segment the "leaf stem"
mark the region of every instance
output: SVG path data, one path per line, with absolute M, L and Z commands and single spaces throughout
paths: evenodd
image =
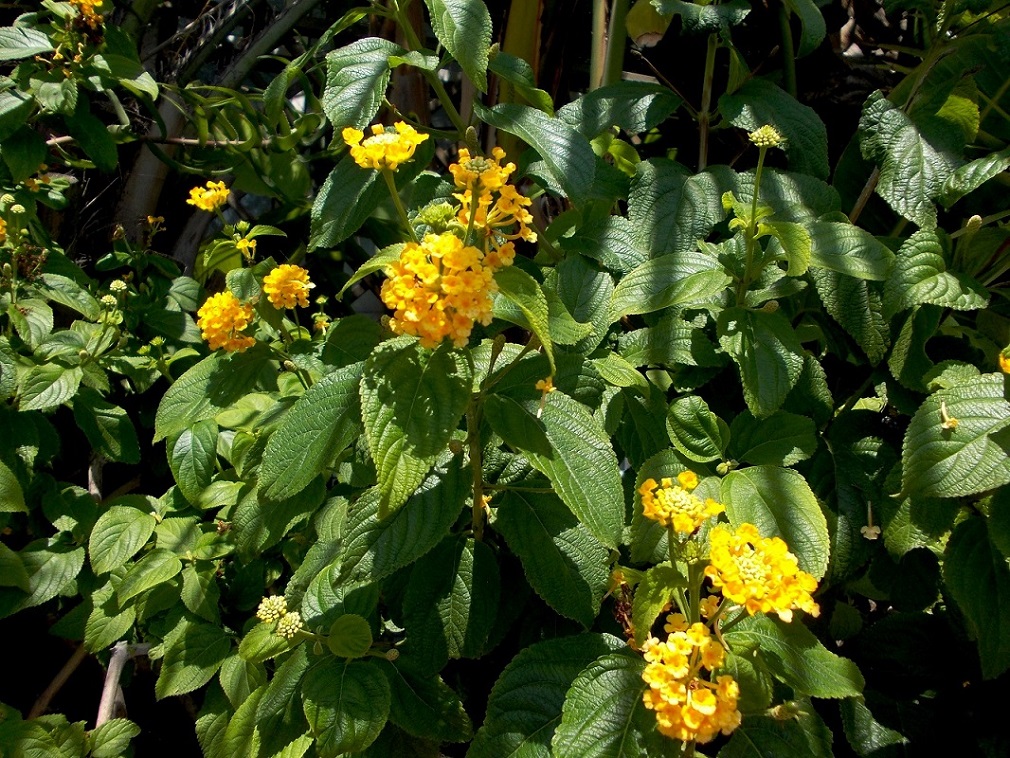
M 411 240 L 415 243 L 419 242 L 415 232 L 400 198 L 394 181 L 393 172 L 389 169 L 382 169 L 380 172 L 384 179 L 388 188 L 395 207 L 400 218 L 406 228 Z
M 472 483 L 472 526 L 474 539 L 482 542 L 485 520 L 482 470 L 482 459 L 480 441 L 480 409 L 476 396 L 472 396 L 466 412 L 467 426 L 467 435 Z
M 714 78 L 715 60 L 718 43 L 717 35 L 713 33 L 709 35 L 705 64 L 701 105 L 698 115 L 699 129 L 699 143 L 698 172 L 703 171 L 707 167 L 710 120 L 710 111 Z
M 737 286 L 736 297 L 736 306 L 743 306 L 746 293 L 754 277 L 752 270 L 758 228 L 757 213 L 763 167 L 768 147 L 760 145 L 758 160 L 755 175 L 750 217 L 744 231 L 745 235 L 746 253 L 744 273 Z
M 795 58 L 795 50 L 789 18 L 789 12 L 784 4 L 779 4 L 778 17 L 782 49 L 783 77 L 786 90 L 793 98 L 797 98 L 797 88 Z

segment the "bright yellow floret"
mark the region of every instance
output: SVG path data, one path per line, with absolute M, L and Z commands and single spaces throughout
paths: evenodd
M 377 124 L 370 126 L 371 136 L 366 138 L 363 131 L 349 127 L 343 130 L 342 137 L 350 149 L 350 153 L 357 164 L 363 168 L 396 170 L 401 164 L 411 159 L 417 146 L 428 139 L 429 135 L 417 132 L 413 127 L 401 121 L 390 127 Z
M 259 605 L 256 615 L 261 621 L 268 623 L 278 620 L 287 613 L 286 598 L 282 595 L 276 595 L 272 596 L 264 597 Z
M 726 598 L 743 606 L 750 614 L 775 612 L 784 622 L 791 622 L 793 609 L 800 609 L 814 616 L 819 615 L 819 607 L 810 594 L 816 590 L 817 582 L 811 575 L 799 569 L 797 558 L 790 552 L 785 542 L 777 537 L 763 538 L 754 525 L 744 523 L 733 533 L 721 525 L 715 527 L 710 534 L 710 565 L 705 568 L 705 573 Z
M 230 352 L 241 352 L 255 344 L 255 339 L 242 333 L 252 320 L 253 308 L 248 304 L 242 304 L 234 294 L 228 290 L 211 296 L 198 311 L 198 323 L 202 336 L 213 350 L 221 348 Z
M 675 531 L 684 534 L 691 534 L 697 530 L 706 519 L 722 513 L 726 508 L 711 498 L 703 500 L 690 492 L 698 485 L 697 475 L 689 471 L 685 471 L 678 476 L 676 485 L 669 477 L 663 478 L 659 484 L 652 478 L 647 479 L 638 490 L 642 500 L 644 516 L 657 522 L 666 528 L 672 525 Z
M 298 266 L 289 264 L 282 264 L 266 275 L 263 281 L 263 289 L 271 305 L 278 310 L 294 308 L 296 304 L 302 307 L 308 307 L 308 293 L 315 285 L 309 281 L 308 271 Z
M 190 190 L 190 197 L 186 200 L 187 204 L 193 205 L 202 210 L 213 212 L 227 203 L 229 196 L 229 191 L 223 181 L 214 182 L 209 180 L 204 187 L 195 187 Z

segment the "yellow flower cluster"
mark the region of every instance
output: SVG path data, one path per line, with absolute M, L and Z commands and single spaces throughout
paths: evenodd
M 386 268 L 387 278 L 380 292 L 383 303 L 394 311 L 390 326 L 395 333 L 418 336 L 423 347 L 432 348 L 446 338 L 451 339 L 456 347 L 465 346 L 475 321 L 485 325 L 490 324 L 492 307 L 491 294 L 497 290 L 493 275 L 494 268 L 478 248 L 464 245 L 460 239 L 450 232 L 429 234 L 419 243 L 407 243 L 397 261 Z
M 649 686 L 643 694 L 644 705 L 656 713 L 658 731 L 666 736 L 686 742 L 709 743 L 718 733 L 729 734 L 742 722 L 738 708 L 739 686 L 731 675 L 721 675 L 714 682 L 704 677 L 704 668 L 710 672 L 722 665 L 726 652 L 719 642 L 713 639 L 707 626 L 701 622 L 687 626 L 680 614 L 671 614 L 672 622 L 668 627 L 674 628 L 665 641 L 650 637 L 642 647 L 647 665 L 641 677 Z
M 791 622 L 793 609 L 800 609 L 814 616 L 819 615 L 819 607 L 810 594 L 817 589 L 817 582 L 811 575 L 799 569 L 797 559 L 789 550 L 785 542 L 778 537 L 762 538 L 755 525 L 744 523 L 733 533 L 721 525 L 714 528 L 710 535 L 710 565 L 706 566 L 705 573 L 726 598 L 743 606 L 750 614 L 775 612 L 785 622 Z
M 781 144 L 784 140 L 780 133 L 776 129 L 770 125 L 765 125 L 748 134 L 748 136 L 751 142 L 759 148 L 775 147 Z
M 289 639 L 293 638 L 303 627 L 303 621 L 299 613 L 295 611 L 288 611 L 285 597 L 281 595 L 263 597 L 256 613 L 257 618 L 266 623 L 277 622 L 275 633 L 279 636 Z
M 292 611 L 285 614 L 280 618 L 275 631 L 277 635 L 289 639 L 293 638 L 303 628 L 303 624 L 300 613 Z
M 103 4 L 102 0 L 69 0 L 71 6 L 75 7 L 79 11 L 80 17 L 90 28 L 95 29 L 102 23 L 102 18 L 98 10 Z
M 202 210 L 213 212 L 227 203 L 229 196 L 229 191 L 223 181 L 214 182 L 209 180 L 204 187 L 195 187 L 190 190 L 190 197 L 186 200 L 187 204 L 193 205 Z
M 690 492 L 698 485 L 698 477 L 692 471 L 685 471 L 677 476 L 678 484 L 674 484 L 672 478 L 664 477 L 658 485 L 654 479 L 650 478 L 643 482 L 639 489 L 642 500 L 644 516 L 657 522 L 666 528 L 671 525 L 678 533 L 691 534 L 696 531 L 707 518 L 715 516 L 723 512 L 725 507 L 710 497 L 704 501 Z
M 255 344 L 255 339 L 242 333 L 252 320 L 253 310 L 251 305 L 241 303 L 231 291 L 225 291 L 211 296 L 198 311 L 198 323 L 202 336 L 213 350 L 221 348 L 229 352 L 241 352 Z
M 506 155 L 501 148 L 494 148 L 491 158 L 471 157 L 468 150 L 464 148 L 459 151 L 459 162 L 449 166 L 457 187 L 465 191 L 453 195 L 462 204 L 456 219 L 468 229 L 473 215 L 473 228 L 479 231 L 484 240 L 483 246 L 488 265 L 495 267 L 511 264 L 515 255 L 514 240 L 521 239 L 535 243 L 537 235 L 529 227 L 533 219 L 528 209 L 532 201 L 518 193 L 515 187 L 506 183 L 515 168 L 514 163 L 500 164 Z M 472 199 L 477 196 L 476 206 Z
M 308 293 L 315 285 L 309 281 L 307 270 L 298 266 L 289 264 L 282 264 L 266 275 L 263 281 L 263 289 L 271 305 L 278 310 L 294 308 L 296 304 L 302 307 L 308 307 Z
M 998 363 L 1001 371 L 1006 374 L 1010 374 L 1010 357 L 1001 352 L 998 358 Z
M 342 137 L 350 149 L 350 154 L 360 167 L 381 170 L 387 169 L 395 171 L 401 164 L 411 159 L 418 145 L 428 139 L 429 135 L 417 132 L 413 127 L 401 121 L 390 127 L 377 124 L 370 126 L 372 135 L 366 139 L 363 131 L 349 127 L 342 130 Z

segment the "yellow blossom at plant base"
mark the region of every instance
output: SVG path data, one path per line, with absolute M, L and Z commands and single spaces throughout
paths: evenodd
M 810 594 L 817 589 L 817 582 L 812 576 L 799 568 L 797 558 L 790 552 L 785 542 L 778 537 L 762 538 L 755 525 L 744 523 L 734 533 L 721 524 L 710 532 L 710 563 L 704 570 L 716 589 L 720 590 L 725 598 L 741 605 L 751 614 L 775 612 L 785 622 L 791 622 L 794 609 L 800 609 L 814 616 L 819 615 L 819 607 Z
M 209 212 L 213 212 L 227 203 L 229 196 L 229 191 L 223 181 L 214 182 L 209 180 L 204 187 L 195 187 L 190 190 L 190 196 L 186 203 Z
M 708 743 L 719 733 L 729 735 L 741 722 L 741 715 L 737 707 L 740 688 L 732 676 L 718 676 L 714 682 L 706 678 L 704 670 L 711 672 L 721 666 L 725 657 L 725 651 L 721 644 L 712 638 L 709 629 L 703 623 L 681 624 L 682 616 L 671 624 L 678 629 L 668 635 L 666 642 L 650 637 L 641 648 L 647 664 L 641 678 L 649 685 L 643 694 L 644 705 L 656 713 L 657 729 L 666 736 L 686 742 Z M 673 619 L 681 614 L 670 614 Z
M 706 519 L 722 513 L 725 509 L 723 505 L 710 498 L 703 500 L 690 492 L 698 485 L 697 475 L 689 471 L 679 474 L 676 486 L 671 478 L 665 476 L 659 484 L 652 478 L 645 480 L 638 490 L 642 500 L 644 516 L 657 522 L 666 528 L 671 525 L 678 533 L 691 534 L 697 530 Z
M 241 352 L 255 344 L 255 338 L 240 333 L 252 322 L 253 308 L 248 304 L 242 304 L 234 294 L 228 290 L 211 296 L 198 311 L 198 323 L 202 336 L 213 350 L 221 348 L 229 352 Z
M 385 169 L 396 170 L 400 165 L 413 157 L 416 147 L 427 139 L 430 135 L 417 132 L 413 127 L 401 121 L 389 128 L 377 123 L 369 128 L 373 135 L 366 138 L 363 131 L 349 127 L 342 130 L 342 137 L 350 149 L 351 156 L 360 167 L 381 170 Z
M 474 323 L 490 324 L 492 305 L 491 294 L 497 290 L 492 267 L 486 263 L 483 253 L 475 247 L 467 246 L 451 232 L 426 235 L 420 244 L 411 242 L 405 245 L 398 260 L 386 268 L 387 279 L 383 284 L 380 294 L 384 304 L 395 312 L 389 324 L 395 333 L 418 336 L 423 347 L 432 348 L 446 338 L 451 339 L 456 347 L 466 346 Z
M 310 291 L 315 285 L 309 281 L 308 271 L 298 266 L 289 264 L 282 264 L 267 274 L 263 281 L 263 289 L 271 305 L 278 310 L 294 308 L 296 304 L 302 307 L 309 307 L 308 296 Z
M 287 613 L 286 598 L 282 595 L 273 595 L 275 596 L 264 597 L 258 607 L 256 615 L 261 621 L 268 623 L 278 620 Z

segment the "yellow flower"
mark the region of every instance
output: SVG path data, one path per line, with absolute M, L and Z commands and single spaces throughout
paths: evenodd
M 545 394 L 553 392 L 557 389 L 553 384 L 553 378 L 549 376 L 545 379 L 541 379 L 536 382 L 535 389 L 539 390 Z
M 255 344 L 255 338 L 240 333 L 252 322 L 253 308 L 248 304 L 242 304 L 234 294 L 228 290 L 211 296 L 198 311 L 198 324 L 203 338 L 208 341 L 210 348 L 214 350 L 221 348 L 229 352 L 241 352 Z
M 276 595 L 274 596 L 264 597 L 259 605 L 256 615 L 261 621 L 268 623 L 278 620 L 287 613 L 286 598 L 282 595 Z
M 292 611 L 284 614 L 280 619 L 275 630 L 276 634 L 287 639 L 292 639 L 303 627 L 303 623 L 299 612 Z
M 784 140 L 780 133 L 773 127 L 769 125 L 765 125 L 747 135 L 751 142 L 758 147 L 775 147 L 781 144 Z
M 718 515 L 726 509 L 723 505 L 710 498 L 703 501 L 689 491 L 696 487 L 698 482 L 697 476 L 693 472 L 685 471 L 678 476 L 678 484 L 674 484 L 672 478 L 664 477 L 659 485 L 653 478 L 647 479 L 638 490 L 642 500 L 644 516 L 656 521 L 664 527 L 672 526 L 678 533 L 691 534 L 696 531 L 707 518 Z
M 236 247 L 246 259 L 251 261 L 254 258 L 257 245 L 257 241 L 254 239 L 248 239 L 243 237 L 236 242 Z
M 95 29 L 102 23 L 102 18 L 98 10 L 104 3 L 100 0 L 96 3 L 95 0 L 69 0 L 71 6 L 75 7 L 79 11 L 80 17 L 90 28 Z
M 712 638 L 709 630 L 704 624 L 696 623 L 689 627 L 669 634 L 665 643 L 656 638 L 648 638 L 642 649 L 647 665 L 641 677 L 649 686 L 643 694 L 644 705 L 656 713 L 657 729 L 666 736 L 686 742 L 708 743 L 719 733 L 729 735 L 741 722 L 741 715 L 737 707 L 740 688 L 731 676 L 720 676 L 713 682 L 704 670 L 711 672 L 721 666 L 725 657 L 725 651 L 721 644 Z
M 1010 374 L 1010 357 L 1001 352 L 998 358 L 999 367 L 1002 372 L 1006 374 Z
M 720 598 L 714 595 L 712 595 L 702 599 L 700 602 L 700 611 L 703 618 L 710 619 L 718 610 L 721 603 Z
M 190 196 L 186 203 L 206 211 L 213 212 L 228 202 L 229 192 L 223 181 L 214 182 L 209 180 L 204 187 L 195 187 L 190 190 Z
M 271 305 L 277 309 L 294 308 L 296 304 L 302 307 L 308 307 L 308 293 L 315 285 L 309 281 L 307 270 L 298 266 L 287 264 L 282 264 L 266 275 L 263 281 L 263 288 Z
M 387 127 L 377 124 L 371 126 L 372 137 L 365 138 L 363 131 L 349 127 L 343 130 L 342 137 L 350 149 L 351 156 L 360 167 L 381 170 L 385 169 L 396 170 L 399 165 L 411 159 L 418 145 L 428 139 L 429 135 L 417 132 L 413 127 L 401 121 L 396 123 L 393 127 Z
M 6 241 L 7 225 L 4 219 L 0 218 L 0 243 Z
M 509 177 L 515 170 L 516 166 L 511 162 L 501 167 L 500 162 L 505 156 L 504 150 L 496 146 L 492 151 L 492 158 L 471 157 L 468 149 L 464 148 L 459 149 L 458 162 L 450 165 L 449 169 L 453 176 L 457 187 L 463 189 L 469 189 L 478 184 L 481 191 L 499 191 L 507 181 Z
M 398 260 L 386 268 L 388 279 L 384 282 L 380 293 L 383 303 L 394 311 L 390 324 L 395 333 L 418 336 L 423 347 L 432 348 L 446 338 L 451 339 L 456 347 L 463 347 L 467 342 L 474 323 L 490 324 L 492 307 L 491 294 L 497 290 L 492 269 L 484 264 L 481 250 L 466 245 L 452 233 L 427 234 L 420 244 L 411 242 L 405 245 Z
M 754 525 L 744 523 L 733 534 L 722 525 L 716 526 L 710 534 L 710 565 L 705 568 L 705 573 L 726 598 L 743 606 L 750 614 L 775 612 L 785 622 L 791 622 L 793 609 L 801 609 L 814 616 L 819 615 L 819 607 L 810 594 L 817 589 L 817 582 L 811 575 L 799 569 L 796 557 L 788 551 L 786 543 L 778 537 L 762 538 Z

